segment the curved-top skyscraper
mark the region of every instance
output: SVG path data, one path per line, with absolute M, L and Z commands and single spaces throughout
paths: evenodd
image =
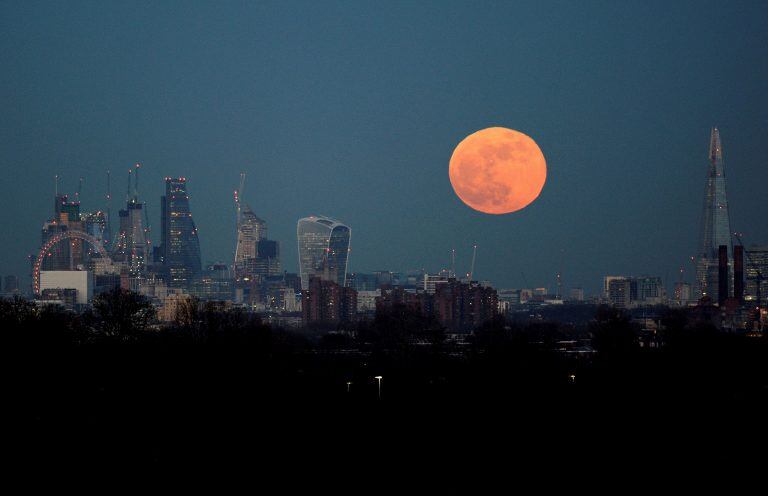
M 726 246 L 730 258 L 732 251 L 732 241 L 726 187 L 722 146 L 718 128 L 713 128 L 711 132 L 708 167 L 701 227 L 701 239 L 697 256 L 696 276 L 697 280 L 696 289 L 698 297 L 709 296 L 713 301 L 717 302 L 719 298 L 718 291 L 718 254 L 719 246 Z M 723 295 L 724 299 L 729 295 Z
M 347 226 L 336 220 L 323 216 L 310 216 L 299 220 L 297 226 L 299 265 L 302 287 L 307 290 L 310 276 L 318 276 L 325 280 L 332 280 L 341 286 L 345 285 L 351 233 L 351 229 Z

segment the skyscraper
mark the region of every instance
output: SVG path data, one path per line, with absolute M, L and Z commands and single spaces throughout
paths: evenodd
M 114 246 L 113 259 L 117 262 L 123 262 L 133 274 L 141 273 L 146 265 L 149 248 L 146 237 L 146 230 L 143 219 L 144 214 L 143 205 L 134 198 L 127 201 L 126 208 L 119 211 L 119 231 Z
M 161 248 L 160 252 L 163 259 L 163 266 L 167 284 L 171 287 L 189 287 L 194 277 L 201 272 L 201 260 L 199 242 L 196 229 L 189 206 L 189 196 L 187 192 L 186 178 L 175 178 L 165 177 L 165 195 L 161 199 L 162 233 Z
M 768 298 L 768 284 L 765 283 L 768 281 L 768 245 L 762 246 L 751 246 L 745 250 L 744 270 L 745 278 L 745 300 L 756 303 L 764 309 Z M 758 303 L 758 286 L 759 285 L 760 300 Z
M 255 262 L 259 252 L 258 248 L 260 242 L 266 238 L 267 229 L 266 222 L 255 215 L 249 206 L 246 204 L 239 216 L 237 230 L 237 241 L 235 255 L 235 274 L 237 279 L 249 278 L 253 275 Z
M 718 129 L 713 127 L 711 134 L 707 175 L 701 226 L 701 234 L 699 250 L 697 256 L 696 279 L 696 294 L 698 298 L 708 296 L 714 303 L 720 299 L 724 300 L 729 295 L 719 295 L 718 267 L 719 247 L 726 246 L 728 253 L 732 253 L 731 231 L 726 190 L 726 182 L 721 141 Z M 726 288 L 731 285 L 725 284 Z
M 335 282 L 340 286 L 345 286 L 351 231 L 349 227 L 336 220 L 322 216 L 310 216 L 299 220 L 297 226 L 298 249 L 300 274 L 302 283 L 302 289 L 307 290 L 311 275 Z

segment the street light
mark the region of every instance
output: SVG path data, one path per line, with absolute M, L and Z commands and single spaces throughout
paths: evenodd
M 347 389 L 347 393 L 350 393 L 350 388 L 352 384 L 351 380 L 350 382 L 349 380 L 348 382 L 346 382 Z
M 381 386 L 382 376 L 379 375 L 374 377 L 378 382 L 378 400 L 381 400 Z

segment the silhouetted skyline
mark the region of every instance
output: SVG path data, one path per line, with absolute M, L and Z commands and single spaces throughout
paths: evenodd
M 0 275 L 18 274 L 26 287 L 29 265 L 25 257 L 39 248 L 41 226 L 51 215 L 55 173 L 61 175 L 60 189 L 73 194 L 83 176 L 83 210 L 103 208 L 107 168 L 112 171 L 113 216 L 122 200 L 130 166 L 142 163 L 141 196 L 146 201 L 155 245 L 160 244 L 160 201 L 166 176 L 186 176 L 204 261 L 232 262 L 236 237 L 232 195 L 242 170 L 249 174 L 244 201 L 269 224 L 270 237 L 283 243 L 282 268 L 297 272 L 296 221 L 310 214 L 337 217 L 355 231 L 348 271 L 438 269 L 449 266 L 451 248 L 457 249 L 457 268 L 469 265 L 473 242 L 479 246 L 475 275 L 500 287 L 555 286 L 556 273 L 562 269 L 564 287 L 581 286 L 596 294 L 605 273 L 661 275 L 668 287 L 682 264 L 691 283 L 694 270 L 687 257 L 696 254 L 711 126 L 721 129 L 732 229 L 743 232 L 746 245 L 768 243 L 763 184 L 768 184 L 768 108 L 767 7 L 762 2 L 700 2 L 609 4 L 554 2 L 525 4 L 321 2 L 290 2 L 253 5 L 172 3 L 129 5 L 42 2 L 5 4 L 0 22 L 0 95 L 3 111 L 0 121 L 0 184 L 6 240 L 0 246 Z M 448 177 L 448 160 L 459 141 L 476 130 L 496 125 L 518 129 L 534 138 L 547 158 L 548 178 L 540 197 L 530 207 L 510 215 L 490 216 L 470 210 L 454 195 Z

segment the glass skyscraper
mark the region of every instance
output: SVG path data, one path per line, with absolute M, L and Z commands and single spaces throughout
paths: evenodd
M 234 264 L 235 270 L 235 274 L 238 279 L 251 278 L 254 273 L 254 265 L 259 254 L 259 243 L 266 238 L 267 228 L 265 221 L 256 216 L 247 204 L 246 204 L 238 219 L 237 229 L 238 233 Z
M 167 284 L 171 287 L 189 287 L 195 277 L 201 273 L 201 257 L 197 230 L 191 214 L 187 189 L 186 178 L 171 178 L 166 178 L 165 195 L 161 199 L 162 232 L 161 251 L 162 261 Z
M 713 128 L 711 132 L 708 167 L 701 228 L 701 239 L 697 259 L 696 287 L 697 297 L 709 296 L 715 302 L 719 300 L 718 289 L 718 250 L 720 245 L 727 246 L 729 261 L 732 254 L 732 243 L 723 156 L 722 146 L 718 128 Z M 724 299 L 729 295 L 723 295 Z
M 310 216 L 299 220 L 297 226 L 299 265 L 302 289 L 308 289 L 310 276 L 314 276 L 335 282 L 341 286 L 345 286 L 351 233 L 351 229 L 337 220 L 322 216 Z

